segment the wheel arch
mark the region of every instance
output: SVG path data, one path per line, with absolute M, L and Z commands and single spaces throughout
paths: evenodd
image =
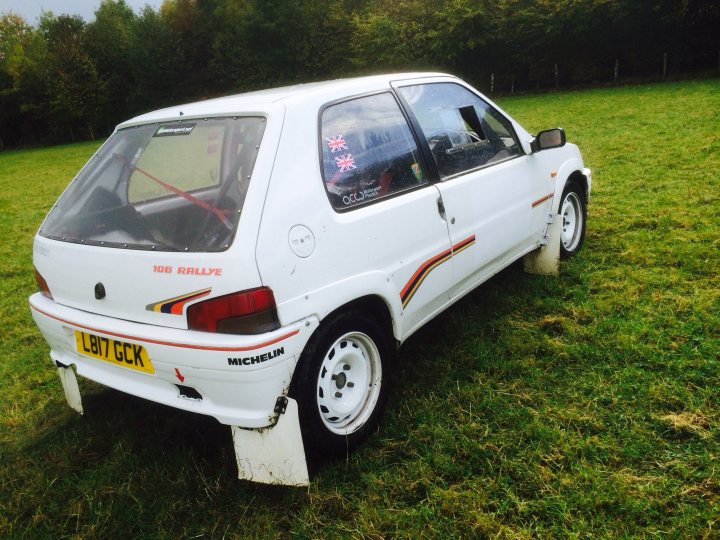
M 378 322 L 387 333 L 388 337 L 395 343 L 396 350 L 400 342 L 396 335 L 397 327 L 394 322 L 391 309 L 383 297 L 377 294 L 368 294 L 349 301 L 337 307 L 328 313 L 320 320 L 318 325 L 309 338 L 305 346 L 306 348 L 315 342 L 318 332 L 325 322 L 343 313 L 355 311 L 366 314 Z M 293 375 L 293 382 L 295 378 Z
M 368 315 L 380 323 L 381 325 L 397 343 L 396 328 L 390 307 L 387 303 L 384 298 L 376 294 L 368 294 L 349 301 L 331 311 L 320 321 L 320 325 L 325 321 L 342 313 L 352 311 L 358 311 Z
M 565 183 L 565 185 L 572 182 L 576 183 L 581 189 L 585 204 L 589 203 L 589 188 L 588 181 L 585 175 L 579 170 L 574 170 L 568 177 Z
M 562 194 L 567 184 L 575 181 L 580 187 L 582 191 L 585 204 L 587 204 L 589 199 L 589 192 L 590 188 L 588 179 L 583 173 L 583 164 L 580 159 L 574 158 L 566 161 L 560 168 L 557 175 L 558 180 L 555 185 L 555 189 L 553 202 L 552 213 L 555 214 L 559 212 Z
M 588 193 L 590 188 L 588 180 L 580 171 L 573 171 L 564 183 L 558 203 L 557 217 L 556 222 L 562 229 L 560 233 L 560 260 L 567 260 L 580 250 L 584 241 L 586 228 Z M 568 201 L 567 210 L 565 201 Z

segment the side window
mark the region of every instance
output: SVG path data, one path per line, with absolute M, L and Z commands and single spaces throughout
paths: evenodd
M 332 205 L 336 210 L 342 210 L 426 183 L 427 179 L 422 167 L 419 152 L 406 121 L 393 95 L 389 92 L 350 100 L 331 106 L 323 110 L 321 122 L 321 143 L 324 184 Z
M 492 107 L 466 88 L 454 83 L 433 83 L 403 87 L 398 90 L 408 103 L 420 124 L 436 162 L 441 177 L 447 177 L 521 155 L 522 151 L 509 121 Z

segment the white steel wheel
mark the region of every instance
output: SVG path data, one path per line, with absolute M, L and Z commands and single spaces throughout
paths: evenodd
M 382 364 L 379 351 L 373 340 L 362 332 L 349 332 L 338 338 L 326 352 L 322 361 L 317 381 L 317 404 L 322 421 L 329 431 L 340 435 L 351 434 L 367 422 L 377 405 L 382 382 Z
M 293 378 L 290 393 L 298 402 L 301 429 L 306 452 L 315 457 L 335 457 L 344 455 L 364 441 L 377 427 L 389 393 L 389 380 L 394 354 L 394 343 L 388 323 L 384 324 L 376 315 L 372 317 L 362 311 L 350 310 L 332 316 L 323 322 L 310 339 L 301 356 Z
M 570 183 L 565 189 L 562 196 L 559 214 L 562 221 L 562 227 L 560 236 L 561 244 L 561 255 L 563 259 L 567 259 L 578 251 L 583 243 L 585 232 L 586 211 L 581 192 L 575 183 Z

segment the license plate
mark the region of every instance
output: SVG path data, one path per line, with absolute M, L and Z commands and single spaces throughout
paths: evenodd
M 140 345 L 128 343 L 79 331 L 75 331 L 76 348 L 78 353 L 94 358 L 106 361 L 112 364 L 148 373 L 155 373 L 154 368 L 144 348 Z

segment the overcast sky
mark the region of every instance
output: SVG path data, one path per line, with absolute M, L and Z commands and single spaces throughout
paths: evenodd
M 52 11 L 55 15 L 66 14 L 76 14 L 81 16 L 88 22 L 94 19 L 94 13 L 102 0 L 0 0 L 0 13 L 11 11 L 24 17 L 29 24 L 37 24 L 41 11 Z M 137 14 L 147 4 L 156 9 L 160 6 L 163 0 L 126 0 L 126 2 Z

